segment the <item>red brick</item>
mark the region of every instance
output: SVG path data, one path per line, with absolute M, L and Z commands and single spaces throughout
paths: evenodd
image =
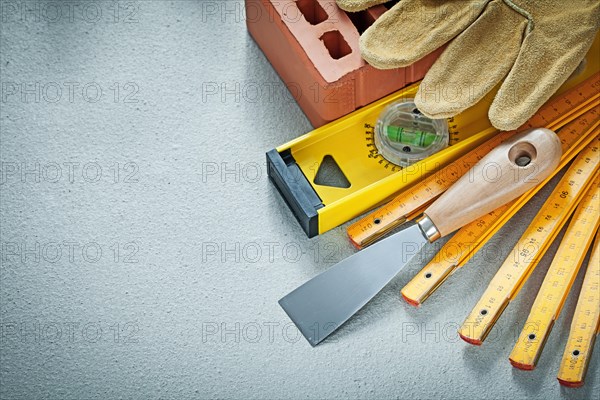
M 285 83 L 306 115 L 315 127 L 321 126 L 421 79 L 440 53 L 434 52 L 410 67 L 390 70 L 377 70 L 361 59 L 359 48 L 359 35 L 377 18 L 387 10 L 383 4 L 360 13 L 347 13 L 338 8 L 334 0 L 246 0 L 246 13 L 248 30 Z

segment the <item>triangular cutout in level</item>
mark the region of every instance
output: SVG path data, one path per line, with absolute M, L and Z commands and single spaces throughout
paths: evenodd
M 325 155 L 320 165 L 314 180 L 314 183 L 318 185 L 342 188 L 349 188 L 351 184 L 346 177 L 333 157 L 329 155 Z

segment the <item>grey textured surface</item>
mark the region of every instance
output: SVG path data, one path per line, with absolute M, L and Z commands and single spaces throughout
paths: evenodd
M 399 398 L 573 399 L 598 398 L 600 391 L 599 358 L 595 353 L 584 388 L 571 391 L 558 386 L 556 375 L 576 298 L 570 296 L 535 372 L 513 370 L 507 359 L 550 260 L 546 257 L 480 349 L 458 340 L 456 330 L 549 191 L 539 195 L 461 271 L 453 276 L 420 310 L 402 303 L 398 291 L 419 268 L 414 262 L 346 326 L 317 348 L 311 348 L 291 325 L 276 300 L 351 252 L 343 226 L 313 240 L 307 239 L 265 175 L 264 152 L 310 130 L 310 125 L 245 29 L 240 2 L 180 1 L 82 2 L 3 1 L 0 45 L 2 182 L 0 186 L 1 294 L 0 393 L 2 398 Z M 104 96 L 95 99 L 98 87 Z

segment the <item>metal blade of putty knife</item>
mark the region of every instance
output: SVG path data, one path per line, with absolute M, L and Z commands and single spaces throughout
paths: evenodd
M 545 179 L 559 164 L 561 153 L 561 144 L 555 133 L 547 129 L 540 128 L 531 130 L 514 136 L 496 147 L 425 210 L 423 216 L 417 220 L 417 225 L 408 228 L 344 260 L 301 286 L 280 300 L 280 304 L 311 345 L 315 346 L 338 328 L 388 284 L 421 248 L 425 244 L 453 232 L 468 223 L 512 200 Z M 497 173 L 490 179 L 489 166 Z
M 296 289 L 281 299 L 279 303 L 312 346 L 316 345 L 324 339 L 346 321 L 386 286 L 422 247 L 428 241 L 417 224 L 383 240 L 349 257 Z

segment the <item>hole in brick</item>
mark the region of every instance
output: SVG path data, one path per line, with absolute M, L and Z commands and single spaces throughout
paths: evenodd
M 375 19 L 367 10 L 364 10 L 359 12 L 351 12 L 347 13 L 348 16 L 353 24 L 357 29 L 360 35 L 363 33 L 374 23 Z
M 318 2 L 317 0 L 298 0 L 296 3 L 298 8 L 308 22 L 313 25 L 316 25 L 323 22 L 328 19 L 328 15 Z
M 340 59 L 345 56 L 351 53 L 352 50 L 339 31 L 330 31 L 323 34 L 320 39 L 324 44 L 333 59 Z

